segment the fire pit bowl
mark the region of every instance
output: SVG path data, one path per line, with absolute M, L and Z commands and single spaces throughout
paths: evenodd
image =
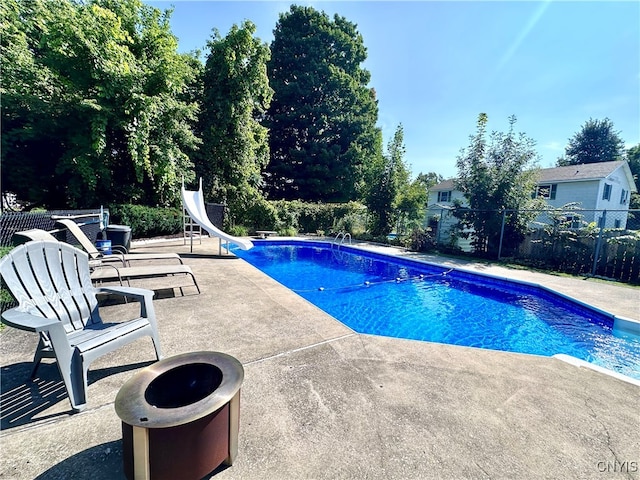
M 140 371 L 125 383 L 118 393 L 115 402 L 116 412 L 122 422 L 124 471 L 128 480 L 147 479 L 200 479 L 222 464 L 231 465 L 237 454 L 238 442 L 240 390 L 244 375 L 243 367 L 237 359 L 223 353 L 205 351 L 182 354 L 162 360 Z

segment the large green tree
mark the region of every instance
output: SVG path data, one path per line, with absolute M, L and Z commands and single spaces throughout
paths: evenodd
M 604 120 L 591 119 L 586 122 L 579 131 L 570 139 L 565 151 L 565 156 L 558 159 L 557 165 L 562 166 L 593 163 L 619 160 L 624 154 L 624 142 L 620 136 L 620 132 L 614 130 L 613 122 L 606 117 Z
M 640 144 L 635 146 L 628 149 L 626 153 L 626 160 L 627 160 L 635 182 L 637 187 L 639 183 L 640 179 Z M 636 193 L 632 193 L 629 208 L 636 209 L 640 208 L 640 194 Z
M 398 233 L 403 234 L 423 225 L 424 219 L 424 215 L 427 205 L 429 188 L 443 180 L 442 177 L 434 172 L 426 174 L 421 173 L 414 179 L 401 188 L 396 200 L 398 215 L 398 224 L 396 228 Z
M 267 169 L 266 180 L 270 197 L 275 198 L 338 202 L 356 199 L 363 185 L 363 167 L 378 154 L 377 103 L 374 90 L 368 87 L 371 74 L 361 66 L 367 57 L 362 37 L 354 24 L 337 15 L 332 19 L 327 15 L 312 8 L 293 5 L 288 13 L 281 14 L 275 29 L 271 50 L 272 58 L 268 64 L 269 78 L 275 94 L 268 113 L 271 159 Z
M 632 174 L 637 184 L 640 179 L 640 144 L 635 146 L 628 149 L 626 153 L 626 159 L 629 165 Z
M 203 142 L 197 157 L 196 172 L 204 178 L 205 192 L 214 200 L 228 204 L 232 215 L 237 215 L 261 196 L 262 172 L 269 160 L 268 131 L 262 123 L 273 94 L 268 81 L 266 64 L 270 56 L 269 47 L 253 36 L 257 28 L 247 20 L 239 27 L 234 25 L 224 39 L 216 30 L 208 44 L 209 50 L 203 75 L 203 97 L 199 126 Z
M 3 72 L 0 82 L 2 97 L 2 190 L 15 192 L 21 200 L 48 207 L 94 207 L 98 204 L 129 201 L 151 204 L 169 204 L 179 199 L 179 179 L 182 174 L 193 175 L 188 155 L 198 142 L 191 129 L 198 108 L 186 92 L 196 73 L 192 59 L 176 53 L 177 43 L 169 28 L 169 12 L 162 13 L 138 0 L 90 0 L 83 2 L 68 0 L 6 0 L 0 5 Z
M 388 144 L 386 153 L 377 157 L 370 165 L 364 177 L 366 185 L 364 192 L 364 197 L 369 213 L 369 229 L 372 234 L 378 236 L 386 236 L 395 229 L 398 234 L 403 235 L 410 229 L 420 226 L 423 222 L 429 187 L 441 180 L 440 176 L 434 173 L 424 174 L 420 173 L 415 179 L 411 179 L 410 168 L 404 158 L 406 152 L 403 127 L 400 123 Z
M 456 163 L 458 171 L 456 182 L 456 188 L 464 193 L 468 206 L 457 208 L 453 213 L 459 218 L 461 229 L 472 229 L 472 243 L 476 252 L 494 256 L 498 252 L 503 217 L 502 212 L 509 211 L 505 217 L 504 240 L 503 246 L 516 246 L 522 238 L 528 224 L 532 219 L 530 214 L 524 212 L 532 204 L 531 193 L 535 184 L 536 169 L 532 169 L 538 157 L 534 147 L 536 143 L 523 133 L 517 134 L 513 131 L 516 119 L 513 115 L 509 120 L 510 127 L 508 133 L 494 132 L 487 137 L 486 129 L 488 121 L 487 114 L 481 113 L 478 118 L 476 135 L 471 136 L 469 146 L 461 151 Z
M 389 142 L 387 148 L 387 153 L 378 157 L 369 170 L 367 178 L 367 187 L 366 202 L 370 215 L 370 223 L 369 227 L 372 234 L 378 236 L 389 234 L 393 229 L 398 219 L 398 206 L 401 195 L 406 192 L 409 182 L 410 172 L 404 160 L 405 151 L 403 127 L 399 125 L 396 130 L 393 137 Z M 407 203 L 404 207 L 409 208 Z

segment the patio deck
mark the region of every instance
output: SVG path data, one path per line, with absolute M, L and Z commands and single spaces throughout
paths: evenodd
M 640 478 L 640 387 L 588 369 L 575 367 L 557 359 L 357 334 L 237 257 L 218 257 L 218 240 L 205 239 L 190 250 L 181 240 L 136 246 L 137 251 L 172 251 L 180 253 L 197 277 L 203 293 L 186 291 L 186 296 L 163 296 L 154 301 L 164 356 L 200 350 L 221 351 L 237 357 L 246 369 L 241 398 L 239 455 L 233 466 L 213 473 L 215 479 L 300 479 L 559 478 Z M 1 399 L 0 470 L 1 479 L 123 479 L 120 421 L 114 410 L 115 395 L 128 378 L 153 360 L 152 342 L 146 338 L 95 361 L 89 373 L 88 410 L 73 416 L 55 365 L 42 364 L 36 383 L 27 380 L 37 337 L 8 327 L 0 333 Z M 638 319 L 639 289 L 495 267 L 468 265 L 492 273 L 550 285 L 570 295 L 625 317 Z M 107 317 L 116 319 L 134 305 L 117 305 L 106 308 Z

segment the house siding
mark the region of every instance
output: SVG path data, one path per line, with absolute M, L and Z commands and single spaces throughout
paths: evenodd
M 545 200 L 549 205 L 556 208 L 560 208 L 569 203 L 576 202 L 580 203 L 581 208 L 586 209 L 597 209 L 597 204 L 596 199 L 598 194 L 602 195 L 601 190 L 600 181 L 594 180 L 595 181 L 573 182 L 565 182 L 557 184 L 556 197 L 554 200 Z
M 428 197 L 428 205 L 425 217 L 424 226 L 428 227 L 432 218 L 437 217 L 438 221 L 436 235 L 437 243 L 449 244 L 451 239 L 451 232 L 459 220 L 451 214 L 451 209 L 456 201 L 466 204 L 467 203 L 463 193 L 449 185 L 445 183 L 444 188 L 438 188 L 430 190 Z M 456 245 L 462 250 L 468 252 L 472 251 L 470 239 L 456 238 Z M 438 192 L 442 191 L 451 191 L 451 200 L 448 202 L 438 202 Z
M 632 187 L 629 184 L 621 168 L 619 168 L 607 177 L 602 183 L 599 197 L 602 207 L 600 208 L 613 209 L 624 209 L 628 208 L 629 198 L 630 193 L 627 194 L 627 201 L 621 205 L 620 201 L 622 190 L 630 192 Z M 605 184 L 612 185 L 611 195 L 609 200 L 602 199 Z
M 628 219 L 629 198 L 631 193 L 637 190 L 627 163 L 622 161 L 551 168 L 541 170 L 538 185 L 556 185 L 555 199 L 544 199 L 552 208 L 560 208 L 571 203 L 578 203 L 583 221 L 587 223 L 598 223 L 603 214 L 602 210 L 607 210 L 605 228 L 626 228 Z M 441 219 L 438 237 L 441 242 L 450 234 L 450 230 L 457 221 L 446 207 L 452 207 L 455 200 L 459 200 L 463 205 L 467 204 L 463 194 L 454 188 L 455 180 L 447 180 L 431 188 L 425 220 L 427 226 L 430 219 L 437 215 Z M 451 202 L 438 202 L 438 191 L 451 191 Z M 606 184 L 611 185 L 610 199 L 602 198 Z M 544 214 L 535 220 L 538 225 L 548 222 L 548 215 Z M 625 203 L 620 202 L 623 190 L 627 192 Z
M 447 202 L 438 202 L 438 191 L 448 191 L 446 190 L 442 190 L 430 191 L 428 197 L 428 203 L 429 207 L 436 205 L 453 206 L 455 201 L 458 200 L 461 202 L 466 203 L 465 198 L 463 193 L 457 190 L 451 189 L 452 195 L 451 196 L 451 201 Z

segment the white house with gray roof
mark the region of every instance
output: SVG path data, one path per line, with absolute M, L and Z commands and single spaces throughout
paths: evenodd
M 638 191 L 627 161 L 614 161 L 540 169 L 535 194 L 542 198 L 552 207 L 559 208 L 571 203 L 580 204 L 582 220 L 588 223 L 595 222 L 598 226 L 606 228 L 626 228 L 630 194 Z M 443 241 L 442 232 L 448 232 L 457 219 L 446 213 L 452 209 L 456 199 L 466 205 L 463 193 L 455 189 L 454 180 L 450 178 L 430 188 L 426 220 L 428 225 L 438 219 L 440 232 L 438 241 Z M 604 209 L 612 213 L 603 220 Z

